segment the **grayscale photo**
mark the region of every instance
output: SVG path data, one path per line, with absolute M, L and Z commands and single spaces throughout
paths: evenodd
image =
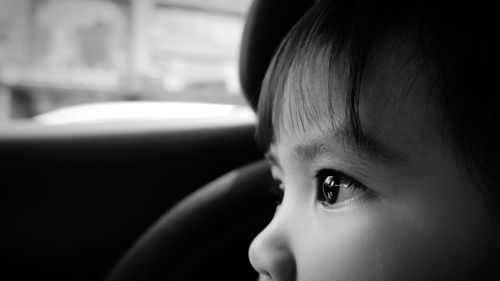
M 500 73 L 500 17 L 494 1 L 395 0 L 0 0 L 0 181 L 2 281 L 102 281 L 446 281 L 498 281 L 500 274 L 500 135 L 499 89 L 496 83 Z

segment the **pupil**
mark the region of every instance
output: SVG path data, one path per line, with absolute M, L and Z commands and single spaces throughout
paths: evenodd
M 329 203 L 335 203 L 336 200 L 338 195 L 338 184 L 335 183 L 335 177 L 331 175 L 327 177 L 326 177 L 323 183 L 323 186 L 322 191 L 325 198 Z

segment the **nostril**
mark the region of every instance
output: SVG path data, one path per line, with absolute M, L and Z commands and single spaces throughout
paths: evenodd
M 261 272 L 263 273 L 259 273 L 259 276 L 258 281 L 268 281 L 272 280 L 272 279 L 271 275 L 267 272 Z
M 270 280 L 284 281 L 295 280 L 296 272 L 295 260 L 294 259 L 293 254 L 290 249 L 284 241 L 279 241 L 276 239 L 268 239 L 272 236 L 267 235 L 265 230 L 255 238 L 250 247 L 249 252 L 249 259 L 251 264 L 260 276 L 259 281 Z
M 259 281 L 269 280 L 286 281 L 291 280 L 295 280 L 296 274 L 296 268 L 294 259 L 290 252 L 286 251 L 287 252 L 282 251 L 261 253 L 256 254 L 252 251 L 249 252 L 250 261 L 253 267 L 257 272 L 260 276 Z
M 282 207 L 279 212 L 277 212 L 271 221 L 252 242 L 248 252 L 250 263 L 260 275 L 261 280 L 267 280 L 284 281 L 295 280 L 296 272 L 295 257 L 291 245 L 291 225 L 287 219 L 295 217 Z
M 254 240 L 250 246 L 248 254 L 250 263 L 254 269 L 259 275 L 258 281 L 266 281 L 273 280 L 272 276 L 268 269 L 272 266 L 270 262 L 272 261 L 266 257 L 268 257 L 267 248 L 263 248 L 261 243 L 261 234 L 254 239 Z

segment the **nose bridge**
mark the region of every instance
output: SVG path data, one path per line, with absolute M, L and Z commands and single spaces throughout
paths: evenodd
M 252 265 L 260 274 L 269 276 L 274 280 L 295 280 L 296 272 L 295 261 L 293 251 L 290 243 L 291 239 L 291 230 L 292 226 L 290 222 L 290 214 L 284 209 L 278 209 L 273 219 L 253 241 L 250 246 L 249 253 L 249 258 Z

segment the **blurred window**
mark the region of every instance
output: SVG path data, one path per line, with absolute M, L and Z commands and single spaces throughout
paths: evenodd
M 48 120 L 45 116 L 73 116 L 74 120 L 77 113 L 98 114 L 91 110 L 82 110 L 82 107 L 95 108 L 105 111 L 112 107 L 126 118 L 134 118 L 141 110 L 151 115 L 149 107 L 153 106 L 160 111 L 157 105 L 150 105 L 155 100 L 169 108 L 176 104 L 197 103 L 194 110 L 203 111 L 199 106 L 208 102 L 213 110 L 215 104 L 235 107 L 246 105 L 239 84 L 237 69 L 238 51 L 246 13 L 251 0 L 0 0 L 0 123 Z M 69 111 L 69 115 L 53 113 L 58 111 Z M 136 103 L 141 109 L 133 109 Z M 106 105 L 111 107 L 96 106 L 95 104 Z M 124 116 L 133 112 L 132 117 Z

